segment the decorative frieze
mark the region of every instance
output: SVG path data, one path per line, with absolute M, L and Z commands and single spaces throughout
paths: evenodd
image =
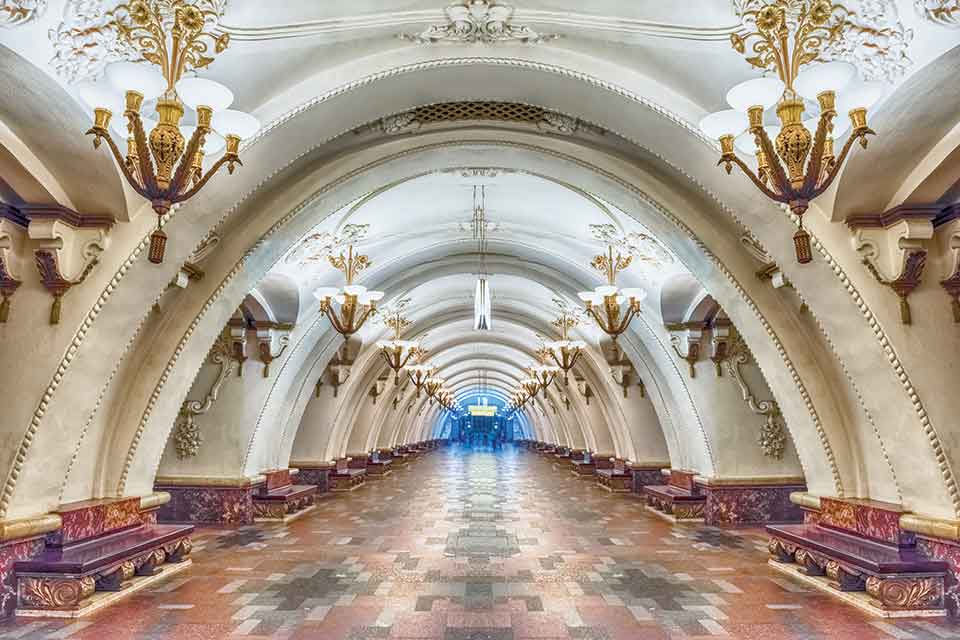
M 541 34 L 528 26 L 515 23 L 513 19 L 514 7 L 508 4 L 494 0 L 460 0 L 444 8 L 446 22 L 432 25 L 417 35 L 401 34 L 400 38 L 423 44 L 429 44 L 441 42 L 472 44 L 490 44 L 513 41 L 534 44 L 540 43 L 557 37 L 556 35 Z

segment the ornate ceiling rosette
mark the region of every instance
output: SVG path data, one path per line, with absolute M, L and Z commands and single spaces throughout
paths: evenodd
M 117 23 L 126 13 L 126 4 L 102 0 L 68 0 L 64 7 L 62 21 L 47 33 L 55 53 L 50 63 L 59 76 L 72 83 L 99 78 L 108 64 L 123 60 L 137 61 L 143 59 L 141 51 L 122 35 Z M 206 30 L 215 32 L 219 31 L 219 20 L 229 0 L 196 0 L 194 4 L 216 18 L 213 23 L 205 26 Z M 162 7 L 171 4 L 172 0 L 152 0 L 152 4 Z M 35 0 L 35 4 L 42 4 L 46 0 Z
M 22 25 L 32 21 L 36 19 L 44 13 L 47 7 L 47 0 L 0 0 L 0 27 L 14 27 Z
M 424 44 L 443 42 L 449 42 L 473 44 L 477 43 L 488 44 L 505 41 L 516 41 L 534 44 L 543 42 L 558 36 L 542 34 L 525 25 L 520 25 L 513 22 L 514 7 L 494 0 L 464 0 L 453 3 L 444 9 L 447 21 L 443 24 L 432 25 L 418 35 L 401 34 L 401 38 Z
M 914 62 L 906 55 L 914 35 L 912 30 L 903 25 L 894 0 L 846 0 L 837 4 L 843 17 L 843 24 L 838 37 L 823 44 L 819 57 L 822 62 L 841 60 L 855 65 L 865 80 L 879 80 L 892 83 L 901 78 Z M 751 31 L 751 15 L 769 3 L 769 0 L 733 0 L 735 11 L 742 20 L 744 31 Z M 789 4 L 799 11 L 809 0 L 790 0 Z M 917 0 L 917 4 L 945 4 L 934 0 Z

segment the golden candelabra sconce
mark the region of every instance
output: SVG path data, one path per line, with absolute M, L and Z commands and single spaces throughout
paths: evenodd
M 557 378 L 561 370 L 559 367 L 548 365 L 541 365 L 528 368 L 528 372 L 531 378 L 537 382 L 538 386 L 538 390 L 545 391 Z
M 354 253 L 353 245 L 349 244 L 346 254 L 332 255 L 327 257 L 332 266 L 344 273 L 346 281 L 342 288 L 324 287 L 318 289 L 313 293 L 320 303 L 320 311 L 325 314 L 335 330 L 346 338 L 359 331 L 369 318 L 376 313 L 376 302 L 383 298 L 384 292 L 371 290 L 361 285 L 353 284 L 357 274 L 371 265 L 368 256 Z
M 424 391 L 431 402 L 435 399 L 438 393 L 442 388 L 444 384 L 444 380 L 441 378 L 436 376 L 432 376 L 425 379 L 423 386 Z
M 403 330 L 410 326 L 411 322 L 401 315 L 401 310 L 397 309 L 384 320 L 384 324 L 394 332 L 393 339 L 377 341 L 377 345 L 383 358 L 394 373 L 394 384 L 399 386 L 401 370 L 413 359 L 421 353 L 419 341 L 415 340 L 402 340 L 400 336 Z
M 162 224 L 172 207 L 195 196 L 224 165 L 230 174 L 240 164 L 239 147 L 242 139 L 252 137 L 260 128 L 260 122 L 250 114 L 228 108 L 233 103 L 233 93 L 220 83 L 197 77 L 183 77 L 187 73 L 207 67 L 229 44 L 228 34 L 214 34 L 213 27 L 219 19 L 220 3 L 210 0 L 137 0 L 118 6 L 113 13 L 119 36 L 140 52 L 146 64 L 129 61 L 112 63 L 105 71 L 108 88 L 102 85 L 88 90 L 84 99 L 94 104 L 94 124 L 86 133 L 94 136 L 94 148 L 106 142 L 125 179 L 136 192 L 149 201 L 158 218 L 157 227 L 151 236 L 148 258 L 155 265 L 163 262 L 167 240 Z M 115 133 L 126 138 L 127 148 L 125 156 L 109 132 L 114 112 L 123 112 L 127 126 L 114 128 Z M 202 164 L 206 156 L 226 147 L 222 156 L 205 172 Z M 156 121 L 140 114 L 144 104 L 155 100 Z M 193 125 L 180 123 L 188 111 L 195 120 Z
M 420 397 L 420 393 L 424 388 L 427 380 L 432 378 L 437 372 L 437 366 L 422 364 L 408 365 L 403 369 L 407 372 L 408 377 L 416 390 L 416 397 Z
M 704 134 L 719 141 L 721 148 L 720 164 L 729 172 L 737 165 L 762 193 L 775 202 L 787 205 L 798 218 L 798 229 L 793 238 L 798 262 L 804 264 L 813 260 L 810 236 L 803 225 L 803 218 L 812 200 L 827 190 L 840 171 L 855 141 L 867 148 L 867 136 L 875 134 L 867 125 L 867 110 L 884 94 L 881 83 L 858 81 L 853 65 L 838 60 L 817 64 L 825 47 L 841 37 L 848 11 L 829 0 L 760 0 L 742 14 L 745 32 L 731 34 L 732 47 L 739 53 L 751 52 L 746 61 L 755 67 L 777 75 L 748 80 L 732 88 L 726 96 L 730 109 L 710 114 L 699 123 Z M 838 156 L 834 150 L 834 139 L 846 132 L 847 122 L 834 123 L 838 111 L 847 113 L 852 130 Z M 737 150 L 756 157 L 756 172 L 738 156 Z M 820 115 L 804 120 L 804 113 L 815 104 Z M 769 123 L 766 114 L 772 108 L 780 124 Z
M 596 287 L 594 291 L 581 292 L 577 295 L 585 303 L 586 313 L 590 315 L 601 329 L 615 340 L 628 328 L 631 321 L 641 310 L 641 303 L 646 295 L 645 289 L 635 288 L 619 289 L 615 283 L 617 274 L 628 267 L 632 262 L 632 255 L 625 255 L 615 250 L 614 245 L 609 245 L 607 253 L 595 256 L 591 264 L 594 268 L 604 274 L 608 284 Z
M 569 331 L 578 324 L 578 319 L 570 313 L 564 312 L 551 323 L 560 331 L 560 340 L 545 341 L 544 346 L 545 355 L 563 372 L 564 384 L 568 384 L 568 376 L 586 348 L 586 342 L 579 340 L 570 340 Z

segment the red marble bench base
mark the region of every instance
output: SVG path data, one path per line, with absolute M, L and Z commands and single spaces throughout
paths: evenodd
M 583 459 L 571 461 L 572 469 L 573 474 L 581 478 L 593 478 L 595 473 L 596 467 L 594 461 L 586 462 Z
M 765 528 L 770 537 L 768 548 L 771 554 L 771 565 L 828 592 L 833 593 L 874 614 L 891 617 L 905 615 L 944 615 L 946 578 L 949 565 L 943 561 L 930 559 L 917 550 L 915 536 L 899 529 L 900 507 L 877 502 L 823 498 L 819 523 L 770 525 Z
M 609 491 L 617 493 L 629 493 L 632 489 L 632 473 L 626 468 L 625 463 L 622 459 L 615 459 L 612 463 L 613 466 L 608 468 L 597 468 L 596 475 L 598 485 Z
M 149 525 L 141 525 L 59 547 L 49 547 L 33 558 L 16 562 L 14 568 L 17 583 L 18 615 L 78 616 L 89 610 L 94 592 L 116 592 L 125 590 L 133 585 L 135 577 L 152 577 L 164 573 L 164 564 L 176 565 L 186 562 L 192 549 L 190 535 L 195 528 L 190 525 Z
M 368 479 L 375 480 L 384 478 L 392 473 L 393 467 L 392 460 L 368 460 L 366 470 Z
M 351 458 L 341 458 L 336 461 L 336 468 L 329 474 L 329 490 L 332 492 L 343 492 L 352 491 L 364 485 L 367 474 L 366 468 L 350 468 Z
M 643 487 L 643 493 L 646 499 L 648 508 L 665 516 L 671 520 L 677 520 L 698 521 L 704 518 L 706 498 L 700 494 L 697 486 L 694 481 L 695 473 L 690 471 L 676 470 L 669 470 L 669 483 L 665 485 L 649 485 Z
M 254 497 L 253 501 L 255 520 L 260 521 L 288 521 L 300 516 L 313 508 L 317 492 L 317 485 L 295 485 L 291 484 Z

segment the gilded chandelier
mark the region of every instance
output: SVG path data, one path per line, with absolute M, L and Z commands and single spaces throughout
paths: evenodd
M 107 81 L 118 91 L 125 91 L 125 98 L 114 96 L 112 91 L 97 93 L 93 127 L 86 132 L 93 135 L 95 149 L 105 140 L 126 180 L 135 191 L 149 201 L 158 218 L 156 230 L 152 233 L 148 259 L 157 265 L 163 261 L 167 237 L 161 226 L 172 206 L 192 198 L 223 165 L 232 174 L 239 161 L 240 140 L 254 135 L 260 126 L 255 117 L 228 108 L 233 100 L 233 93 L 220 83 L 195 77 L 183 77 L 185 73 L 206 67 L 229 45 L 228 34 L 216 35 L 212 30 L 219 18 L 220 4 L 212 0 L 138 0 L 118 6 L 113 12 L 117 29 L 121 37 L 141 52 L 143 60 L 160 68 L 131 62 L 117 62 L 106 68 Z M 127 137 L 127 151 L 124 157 L 109 131 L 113 111 L 122 110 L 127 122 L 125 129 L 114 131 Z M 140 115 L 144 103 L 156 98 L 157 122 Z M 225 144 L 225 152 L 205 173 L 203 169 L 204 154 L 218 152 Z M 188 109 L 195 115 L 195 125 L 182 125 L 181 121 Z
M 553 361 L 559 369 L 563 371 L 564 383 L 568 385 L 568 375 L 579 359 L 586 347 L 586 343 L 581 340 L 569 340 L 569 330 L 578 324 L 578 318 L 565 311 L 552 323 L 560 331 L 560 339 L 553 341 L 545 341 L 543 355 Z
M 840 38 L 847 16 L 846 9 L 828 0 L 752 0 L 742 15 L 746 33 L 731 35 L 731 44 L 738 53 L 752 52 L 746 62 L 777 76 L 752 79 L 734 87 L 726 96 L 731 109 L 711 114 L 702 120 L 700 126 L 706 135 L 719 140 L 722 154 L 719 162 L 730 174 L 735 163 L 763 194 L 776 202 L 788 205 L 800 222 L 794 240 L 798 263 L 809 263 L 812 259 L 810 235 L 803 227 L 803 216 L 812 200 L 824 192 L 837 176 L 856 140 L 866 149 L 868 136 L 875 133 L 867 126 L 866 111 L 882 94 L 882 85 L 854 80 L 856 69 L 847 62 L 831 61 L 801 70 L 804 65 L 820 60 L 824 47 Z M 852 131 L 837 157 L 834 151 L 834 137 L 844 134 L 846 123 L 833 123 L 838 111 L 848 113 Z M 735 148 L 757 157 L 756 173 L 737 155 Z M 815 102 L 819 109 L 819 116 L 804 121 L 804 112 Z M 779 125 L 766 125 L 765 112 L 773 106 Z
M 610 244 L 607 253 L 595 256 L 591 265 L 606 276 L 607 284 L 597 287 L 591 292 L 581 292 L 577 295 L 585 302 L 586 311 L 604 332 L 615 339 L 627 329 L 631 321 L 641 310 L 640 304 L 646 295 L 646 291 L 638 288 L 620 289 L 615 284 L 617 274 L 631 264 L 633 258 L 631 254 L 623 255 Z
M 555 381 L 561 370 L 559 367 L 548 365 L 541 365 L 528 368 L 528 371 L 532 379 L 536 381 L 538 385 L 538 390 L 545 390 Z
M 417 364 L 415 365 L 407 365 L 404 369 L 407 373 L 408 377 L 416 390 L 416 397 L 419 397 L 421 391 L 424 387 L 427 380 L 432 378 L 438 371 L 436 366 L 424 364 Z
M 354 253 L 353 245 L 349 244 L 346 254 L 329 255 L 328 259 L 331 265 L 344 273 L 346 281 L 345 286 L 341 288 L 323 287 L 316 290 L 313 295 L 320 301 L 320 311 L 325 314 L 336 331 L 347 338 L 357 332 L 376 311 L 375 305 L 384 295 L 382 291 L 367 290 L 365 286 L 354 284 L 356 275 L 371 265 L 368 256 Z
M 443 378 L 432 376 L 425 379 L 423 386 L 423 388 L 428 398 L 434 400 L 439 392 L 443 388 L 444 382 Z
M 398 307 L 383 323 L 394 332 L 393 338 L 389 340 L 383 340 L 376 342 L 382 356 L 395 375 L 395 385 L 399 385 L 400 377 L 400 371 L 414 358 L 420 354 L 420 346 L 418 340 L 404 340 L 400 339 L 401 332 L 412 323 L 401 315 L 401 311 Z

